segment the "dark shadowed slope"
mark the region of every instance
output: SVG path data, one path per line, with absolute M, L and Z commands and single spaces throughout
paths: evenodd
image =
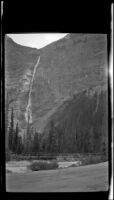
M 57 145 L 59 149 L 61 145 L 61 151 L 68 152 L 92 152 L 102 152 L 104 147 L 103 146 L 104 144 L 106 149 L 108 149 L 108 101 L 107 90 L 106 88 L 96 87 L 96 88 L 84 90 L 76 94 L 70 99 L 64 102 L 56 111 L 50 118 L 49 122 L 45 128 L 44 134 L 44 138 L 50 139 L 48 138 L 48 134 L 50 138 L 51 131 L 52 132 L 54 132 L 57 142 L 58 140 Z M 54 125 L 54 128 L 52 128 L 52 121 Z M 58 145 L 59 142 L 59 147 Z

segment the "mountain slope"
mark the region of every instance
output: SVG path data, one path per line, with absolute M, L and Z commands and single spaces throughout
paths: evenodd
M 5 45 L 5 52 L 6 84 L 6 88 L 15 96 L 17 96 L 17 100 L 14 106 L 19 109 L 16 113 L 16 117 L 19 121 L 22 128 L 26 128 L 26 123 L 24 115 L 26 108 L 28 99 L 29 87 L 32 74 L 34 66 L 37 60 L 40 55 L 40 63 L 36 72 L 35 76 L 31 95 L 32 103 L 33 126 L 37 128 L 38 131 L 42 132 L 44 128 L 49 121 L 51 117 L 58 108 L 63 104 L 65 100 L 71 98 L 74 93 L 77 93 L 87 88 L 93 88 L 97 86 L 103 87 L 107 85 L 106 69 L 107 65 L 107 39 L 106 35 L 100 34 L 69 34 L 68 36 L 61 39 L 39 50 L 27 47 L 24 47 L 13 42 L 10 38 L 6 38 Z
M 101 152 L 104 147 L 105 144 L 105 148 L 108 149 L 108 97 L 107 90 L 105 87 L 101 89 L 100 87 L 97 87 L 93 89 L 86 89 L 74 95 L 72 99 L 68 100 L 62 105 L 61 105 L 55 113 L 51 116 L 50 121 L 47 126 L 46 126 L 44 131 L 43 142 L 49 139 L 52 127 L 52 121 L 54 125 L 53 131 L 56 136 L 56 141 L 58 141 L 58 145 L 60 151 L 61 148 L 61 152 L 82 152 Z
M 84 89 L 85 88 L 99 86 L 103 86 L 107 84 L 106 76 L 105 75 L 107 51 L 106 42 L 106 35 L 89 35 L 83 34 L 79 35 L 75 34 L 71 34 L 68 39 L 64 38 L 58 41 L 53 43 L 42 49 L 41 56 L 41 62 L 36 74 L 36 78 L 34 82 L 33 91 L 33 105 L 34 105 L 33 109 L 37 111 L 34 116 L 36 120 L 38 115 L 39 110 L 36 108 L 40 103 L 42 112 L 49 113 L 49 111 L 46 111 L 48 105 L 51 111 L 52 108 L 60 105 L 63 101 L 71 96 L 75 93 Z M 43 120 L 43 117 L 37 124 L 45 123 L 48 119 Z M 39 104 L 35 104 L 38 100 Z M 46 90 L 45 87 L 49 87 Z M 37 89 L 37 94 L 36 92 Z

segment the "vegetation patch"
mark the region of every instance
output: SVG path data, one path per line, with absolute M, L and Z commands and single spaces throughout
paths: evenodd
M 108 161 L 108 157 L 104 155 L 100 155 L 92 156 L 94 155 L 90 155 L 88 156 L 83 157 L 79 160 L 81 160 L 83 166 L 84 165 L 95 164 Z
M 12 173 L 10 170 L 6 169 L 6 173 Z
M 36 161 L 34 162 L 32 162 L 28 167 L 28 169 L 31 169 L 33 171 L 46 170 L 57 169 L 58 167 L 58 163 L 56 161 L 48 162 L 43 161 L 45 162 L 38 161 L 40 162 Z

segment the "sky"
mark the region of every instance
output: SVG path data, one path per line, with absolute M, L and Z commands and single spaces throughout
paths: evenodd
M 47 34 L 42 33 L 40 34 L 7 34 L 8 36 L 12 38 L 15 42 L 24 46 L 34 47 L 39 49 L 55 41 L 60 39 L 69 33 L 45 33 Z

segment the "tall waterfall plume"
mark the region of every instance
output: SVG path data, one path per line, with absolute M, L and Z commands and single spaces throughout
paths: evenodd
M 29 92 L 28 103 L 26 108 L 25 117 L 26 122 L 31 123 L 32 123 L 32 116 L 31 103 L 31 95 L 33 84 L 34 79 L 37 67 L 38 67 L 40 60 L 40 55 L 39 57 L 36 64 L 35 64 L 32 77 L 31 79 Z

